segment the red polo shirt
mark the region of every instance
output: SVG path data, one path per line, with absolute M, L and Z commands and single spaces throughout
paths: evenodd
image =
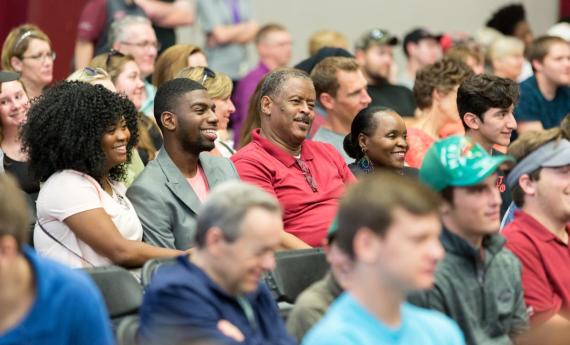
M 301 160 L 304 161 L 317 185 L 318 190 L 314 191 L 294 157 L 290 154 L 260 135 L 260 129 L 255 129 L 252 134 L 252 142 L 240 150 L 231 157 L 242 180 L 259 186 L 276 197 L 279 201 L 284 211 L 283 217 L 285 230 L 312 246 L 321 246 L 329 226 L 337 211 L 338 201 L 345 189 L 345 183 L 356 181 L 342 157 L 332 145 L 324 143 L 305 140 L 301 147 Z
M 542 323 L 557 313 L 562 313 L 570 317 L 570 247 L 559 239 L 534 218 L 521 210 L 517 210 L 513 221 L 501 232 L 507 239 L 507 246 L 518 258 L 522 264 L 522 281 L 526 305 L 532 307 L 534 314 L 530 316 L 533 324 Z M 568 225 L 566 231 L 570 233 L 570 225 Z

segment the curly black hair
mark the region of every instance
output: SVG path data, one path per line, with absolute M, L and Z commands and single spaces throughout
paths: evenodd
M 486 26 L 494 29 L 502 33 L 502 34 L 511 36 L 514 35 L 515 29 L 517 24 L 522 21 L 526 21 L 526 14 L 525 9 L 523 5 L 519 3 L 514 3 L 503 7 L 497 10 L 487 22 Z
M 92 85 L 81 82 L 61 82 L 43 93 L 40 97 L 34 100 L 28 112 L 28 118 L 22 129 L 23 150 L 28 154 L 31 173 L 42 182 L 46 180 L 55 172 L 66 169 L 71 169 L 85 173 L 100 182 L 105 174 L 105 156 L 101 147 L 102 137 L 110 127 L 115 125 L 120 119 L 124 118 L 131 135 L 127 145 L 127 161 L 112 168 L 109 172 L 109 177 L 117 181 L 124 180 L 126 173 L 126 165 L 131 159 L 131 152 L 138 140 L 137 112 L 133 104 L 125 97 L 111 91 L 100 85 Z

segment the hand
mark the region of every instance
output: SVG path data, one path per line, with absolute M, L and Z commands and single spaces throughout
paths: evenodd
M 243 334 L 238 328 L 228 321 L 226 320 L 220 320 L 217 325 L 218 330 L 223 334 L 228 337 L 233 339 L 238 342 L 242 342 L 246 340 Z

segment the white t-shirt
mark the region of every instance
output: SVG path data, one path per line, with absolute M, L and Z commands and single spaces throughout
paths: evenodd
M 77 238 L 67 225 L 63 221 L 70 216 L 85 211 L 99 208 L 103 208 L 110 217 L 123 237 L 130 240 L 142 240 L 143 230 L 139 219 L 132 205 L 125 195 L 126 189 L 122 183 L 112 182 L 113 190 L 113 197 L 104 191 L 97 181 L 90 176 L 73 170 L 64 170 L 53 174 L 41 187 L 37 201 L 37 221 L 55 238 L 70 249 L 67 249 L 52 239 L 36 224 L 34 230 L 34 247 L 39 254 L 56 260 L 74 268 L 90 267 L 89 263 L 95 266 L 103 266 L 112 264 L 109 259 L 97 253 L 88 245 Z M 71 250 L 90 263 L 82 260 L 73 254 Z

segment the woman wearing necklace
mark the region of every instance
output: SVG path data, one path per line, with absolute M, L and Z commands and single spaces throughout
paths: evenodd
M 405 156 L 408 150 L 408 146 L 406 138 L 407 132 L 405 124 L 402 118 L 393 110 L 388 108 L 375 106 L 366 108 L 359 112 L 352 122 L 351 131 L 345 138 L 343 143 L 344 149 L 350 157 L 354 158 L 356 161 L 348 166 L 356 176 L 368 174 L 380 170 L 390 170 L 402 175 L 415 177 L 418 173 L 417 169 L 404 166 Z
M 29 101 L 26 93 L 17 73 L 4 71 L 0 71 L 0 172 L 5 172 L 15 177 L 21 190 L 25 192 L 26 199 L 30 213 L 35 216 L 35 203 L 39 190 L 39 182 L 30 175 L 27 156 L 22 150 L 22 143 L 20 137 L 20 132 L 22 124 L 26 121 L 27 112 L 29 107 Z
M 49 89 L 33 104 L 28 113 L 28 120 L 23 128 L 22 137 L 24 148 L 29 157 L 31 171 L 43 183 L 37 201 L 37 220 L 34 232 L 34 244 L 38 254 L 49 257 L 75 268 L 115 264 L 127 267 L 140 267 L 147 259 L 180 255 L 180 251 L 155 247 L 142 242 L 143 229 L 134 209 L 126 196 L 123 181 L 126 174 L 126 164 L 131 160 L 131 151 L 138 139 L 137 112 L 129 100 L 101 86 L 77 82 L 64 82 Z

